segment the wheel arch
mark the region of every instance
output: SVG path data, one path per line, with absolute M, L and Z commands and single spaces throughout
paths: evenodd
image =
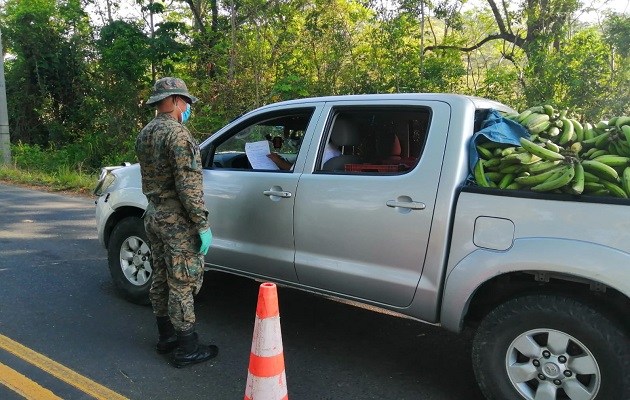
M 141 218 L 145 210 L 134 206 L 123 206 L 116 209 L 114 213 L 111 214 L 105 225 L 104 234 L 105 247 L 108 248 L 109 246 L 111 233 L 114 228 L 119 222 L 125 218 L 132 216 L 136 217 Z
M 471 253 L 455 265 L 449 272 L 446 279 L 441 310 L 441 324 L 447 329 L 458 332 L 469 326 L 474 326 L 484 314 L 499 304 L 513 297 L 533 292 L 540 293 L 544 291 L 582 297 L 585 300 L 597 305 L 605 305 L 608 313 L 614 313 L 617 321 L 625 321 L 621 317 L 622 309 L 630 307 L 630 281 L 627 277 L 630 264 L 630 255 L 616 249 L 587 242 L 582 242 L 560 239 L 519 239 L 510 250 L 503 252 L 479 249 Z
M 500 275 L 483 283 L 475 292 L 470 299 L 467 311 L 462 320 L 462 328 L 476 327 L 482 318 L 496 306 L 516 297 L 538 294 L 556 294 L 577 299 L 598 309 L 601 313 L 609 316 L 625 327 L 626 331 L 630 334 L 630 325 L 626 321 L 624 310 L 630 309 L 630 299 L 618 290 L 604 285 L 594 280 L 550 272 L 545 272 L 531 271 L 516 271 Z

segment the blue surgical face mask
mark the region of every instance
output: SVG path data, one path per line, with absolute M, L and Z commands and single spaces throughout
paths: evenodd
M 191 107 L 189 103 L 187 103 L 186 110 L 182 112 L 181 116 L 182 118 L 182 119 L 181 123 L 184 124 L 189 118 L 191 114 Z

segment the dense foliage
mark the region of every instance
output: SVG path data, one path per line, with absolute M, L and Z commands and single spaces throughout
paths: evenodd
M 481 7 L 469 7 L 461 0 L 175 0 L 163 3 L 156 0 L 125 1 L 101 0 L 3 0 L 0 10 L 11 138 L 15 160 L 31 166 L 39 153 L 55 153 L 47 159 L 73 169 L 93 170 L 105 164 L 133 161 L 133 142 L 138 131 L 153 116 L 153 110 L 142 106 L 155 79 L 167 75 L 181 76 L 201 101 L 195 106 L 189 127 L 200 140 L 240 114 L 266 103 L 301 97 L 340 94 L 401 92 L 450 92 L 490 97 L 520 109 L 545 102 L 567 108 L 584 120 L 605 119 L 614 115 L 630 115 L 630 15 L 603 12 L 598 22 L 587 23 L 578 19 L 583 7 L 577 0 L 531 0 L 520 5 L 486 0 Z

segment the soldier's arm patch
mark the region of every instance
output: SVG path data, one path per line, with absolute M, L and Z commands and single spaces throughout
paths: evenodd
M 188 145 L 189 145 L 191 151 L 191 155 L 190 168 L 193 170 L 197 170 L 198 166 L 197 162 L 198 154 L 198 146 L 194 143 L 190 141 L 188 141 Z

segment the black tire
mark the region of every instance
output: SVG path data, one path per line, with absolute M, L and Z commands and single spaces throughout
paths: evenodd
M 622 329 L 597 308 L 579 300 L 559 295 L 530 295 L 508 301 L 491 311 L 482 321 L 473 340 L 472 358 L 475 375 L 483 393 L 490 400 L 534 399 L 538 391 L 545 391 L 545 399 L 618 400 L 630 400 L 630 340 Z
M 133 303 L 145 305 L 150 303 L 149 292 L 152 276 L 152 271 L 150 261 L 150 252 L 142 218 L 132 216 L 120 220 L 112 231 L 109 242 L 108 251 L 108 264 L 115 288 L 120 292 L 122 296 Z

